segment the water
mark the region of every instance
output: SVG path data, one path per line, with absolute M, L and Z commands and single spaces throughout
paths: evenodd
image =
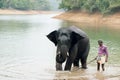
M 119 61 L 120 54 L 119 56 L 120 48 L 120 38 L 119 33 L 120 35 L 120 30 L 118 29 L 110 28 L 106 26 L 102 27 L 95 27 L 83 26 L 77 23 L 68 22 L 55 19 L 51 18 L 57 14 L 41 14 L 39 15 L 0 15 L 0 80 L 42 80 L 46 79 L 47 80 L 65 80 L 75 80 L 73 79 L 82 80 L 104 80 L 102 79 L 109 80 L 119 80 L 120 78 L 120 64 L 119 66 L 120 60 Z M 107 68 L 105 72 L 97 72 L 96 69 L 96 63 L 94 62 L 88 65 L 89 68 L 87 70 L 83 70 L 79 69 L 79 70 L 74 69 L 70 72 L 66 71 L 59 72 L 55 71 L 55 56 L 56 48 L 53 43 L 49 41 L 46 37 L 46 35 L 52 31 L 61 27 L 61 26 L 66 27 L 71 25 L 76 25 L 80 27 L 82 29 L 89 35 L 91 43 L 91 47 L 90 54 L 88 58 L 88 62 L 89 61 L 94 58 L 97 54 L 97 40 L 99 39 L 103 39 L 105 44 L 108 46 L 109 51 L 110 55 L 108 63 L 106 65 Z

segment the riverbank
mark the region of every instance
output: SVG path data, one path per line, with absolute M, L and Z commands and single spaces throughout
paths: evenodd
M 92 26 L 98 26 L 96 27 L 101 26 L 106 26 L 113 27 L 118 29 L 119 28 L 120 30 L 120 13 L 117 13 L 112 15 L 108 15 L 106 16 L 99 13 L 89 14 L 85 12 L 77 11 L 70 11 L 63 13 L 54 17 L 55 18 L 69 21 L 74 22 L 76 22 L 82 25 L 89 26 L 87 25 Z
M 89 14 L 85 12 L 78 11 L 74 11 L 62 12 L 64 13 L 57 11 L 59 12 L 55 11 L 38 11 L 30 10 L 26 11 L 18 10 L 12 10 L 0 9 L 0 15 L 27 15 L 42 14 L 49 14 L 58 13 L 60 14 L 54 17 L 55 18 L 65 20 L 73 22 L 77 22 L 77 24 L 85 26 L 98 26 L 96 27 L 101 26 L 106 26 L 114 28 L 120 29 L 120 12 L 115 14 L 111 15 L 104 16 L 99 13 Z
M 30 10 L 26 11 L 18 10 L 12 10 L 0 9 L 0 14 L 3 15 L 3 14 L 8 15 L 20 15 L 18 14 L 22 15 L 26 15 L 39 14 L 47 14 L 58 13 L 60 12 L 54 11 L 38 11 Z

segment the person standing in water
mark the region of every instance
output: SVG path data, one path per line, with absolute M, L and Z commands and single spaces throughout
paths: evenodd
M 97 63 L 97 71 L 100 71 L 100 65 L 103 71 L 105 71 L 104 65 L 106 64 L 104 63 L 108 61 L 108 55 L 107 46 L 104 45 L 102 40 L 98 40 L 98 46 L 99 44 L 98 50 Z

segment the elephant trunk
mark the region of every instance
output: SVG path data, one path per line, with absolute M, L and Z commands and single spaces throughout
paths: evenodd
M 67 46 L 63 45 L 60 47 L 61 48 L 57 50 L 56 60 L 58 63 L 62 63 L 65 62 L 65 61 L 67 57 L 67 53 L 68 51 Z

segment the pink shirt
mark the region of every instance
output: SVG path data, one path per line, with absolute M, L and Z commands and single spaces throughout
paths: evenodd
M 107 46 L 103 45 L 101 46 L 99 46 L 98 51 L 98 55 L 108 55 Z

